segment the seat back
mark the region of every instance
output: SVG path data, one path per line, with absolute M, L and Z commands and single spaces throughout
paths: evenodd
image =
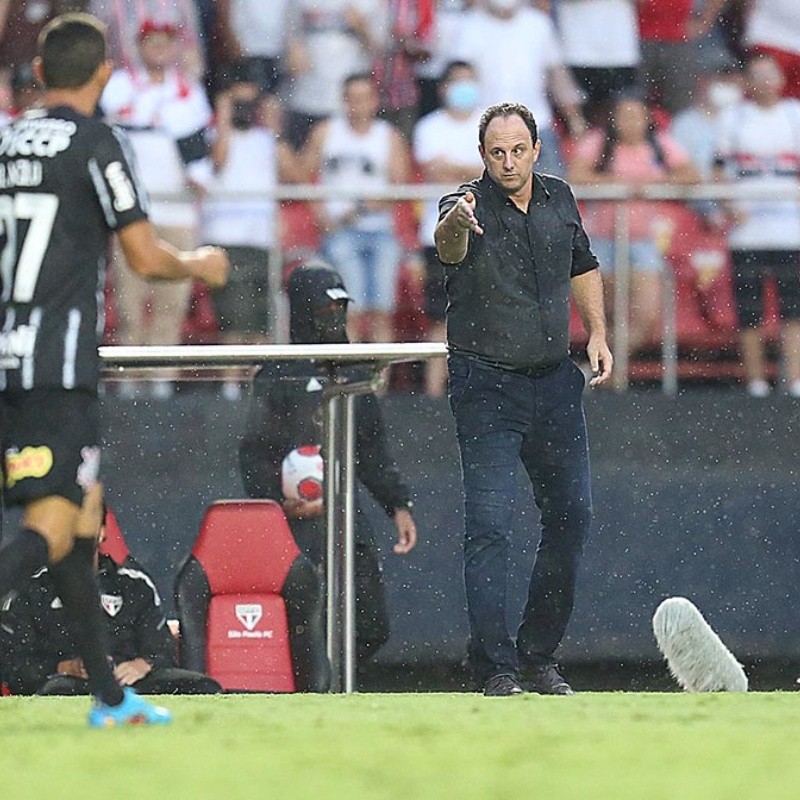
M 205 612 L 205 671 L 227 690 L 293 692 L 295 685 L 286 603 L 282 594 L 289 572 L 300 554 L 280 504 L 269 500 L 216 501 L 207 510 L 191 555 L 204 573 L 208 588 L 208 602 Z
M 115 515 L 112 509 L 107 507 L 105 517 L 105 538 L 99 547 L 99 552 L 110 557 L 117 565 L 123 565 L 127 559 L 131 557 L 130 551 L 124 537 Z

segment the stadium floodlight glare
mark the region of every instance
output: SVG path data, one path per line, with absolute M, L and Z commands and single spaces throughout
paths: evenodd
M 742 667 L 692 602 L 682 597 L 672 597 L 663 601 L 657 608 L 652 621 L 654 634 L 659 647 L 666 660 L 670 672 L 685 692 L 746 692 L 748 688 L 748 679 Z

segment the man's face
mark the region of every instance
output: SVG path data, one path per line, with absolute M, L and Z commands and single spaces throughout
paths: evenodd
M 344 98 L 347 116 L 351 123 L 367 121 L 375 118 L 379 107 L 379 99 L 376 87 L 368 80 L 354 80 L 347 88 L 344 94 Z
M 175 37 L 169 33 L 159 31 L 150 33 L 142 38 L 139 43 L 139 50 L 142 61 L 146 67 L 151 69 L 166 68 L 173 66 L 177 63 L 177 53 Z
M 347 329 L 347 301 L 341 300 L 339 301 L 332 301 L 328 304 L 319 308 L 314 311 L 313 317 L 319 344 L 339 344 L 348 342 Z
M 750 95 L 756 103 L 768 105 L 777 101 L 781 96 L 785 83 L 785 79 L 782 71 L 777 62 L 770 58 L 759 58 L 750 63 L 747 71 Z
M 479 150 L 489 175 L 507 195 L 511 195 L 521 190 L 531 179 L 534 164 L 538 159 L 541 147 L 540 140 L 533 144 L 531 134 L 522 118 L 515 114 L 507 117 L 500 116 L 493 118 L 485 130 L 484 143 Z

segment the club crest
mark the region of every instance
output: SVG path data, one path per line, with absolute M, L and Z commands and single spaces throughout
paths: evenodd
M 114 617 L 118 614 L 122 607 L 123 603 L 123 598 L 120 596 L 105 594 L 101 594 L 101 604 L 103 608 L 109 616 Z
M 237 618 L 248 631 L 252 631 L 261 619 L 263 611 L 261 604 L 237 604 L 235 607 L 235 613 Z

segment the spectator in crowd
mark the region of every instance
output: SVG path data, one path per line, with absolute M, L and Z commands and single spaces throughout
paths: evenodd
M 563 0 L 555 5 L 557 26 L 564 60 L 584 95 L 583 112 L 592 124 L 602 124 L 610 109 L 610 98 L 621 91 L 635 85 L 640 60 L 638 22 L 633 0 Z
M 428 57 L 417 62 L 415 68 L 419 92 L 418 115 L 422 117 L 439 107 L 440 103 L 439 83 L 448 64 L 455 60 L 454 47 L 460 37 L 460 29 L 464 19 L 465 11 L 472 6 L 474 0 L 437 0 L 435 10 Z
M 577 184 L 627 183 L 640 188 L 655 183 L 689 184 L 698 181 L 698 175 L 689 158 L 669 135 L 655 130 L 648 107 L 636 93 L 627 93 L 618 98 L 613 107 L 606 129 L 591 131 L 578 143 L 570 167 L 570 180 Z M 630 269 L 629 282 L 630 289 L 628 335 L 628 348 L 633 353 L 654 340 L 660 316 L 662 289 L 662 272 L 666 267 L 664 259 L 671 236 L 670 204 L 662 201 L 635 200 L 629 204 L 628 224 Z M 592 238 L 593 247 L 606 277 L 607 292 L 613 292 L 613 277 L 616 258 L 615 235 L 616 203 L 604 201 L 592 205 L 586 216 L 586 228 Z
M 272 305 L 280 288 L 275 249 L 278 242 L 278 203 L 274 198 L 256 195 L 274 190 L 279 182 L 289 182 L 301 179 L 302 172 L 294 151 L 278 138 L 280 111 L 277 96 L 262 96 L 258 85 L 247 77 L 251 72 L 241 65 L 242 74 L 234 78 L 229 88 L 218 95 L 216 105 L 216 126 L 212 151 L 215 174 L 203 207 L 202 237 L 205 242 L 224 245 L 232 265 L 228 285 L 210 294 L 224 344 L 257 344 L 267 342 L 275 324 L 272 314 Z M 223 385 L 223 392 L 232 400 L 239 396 L 238 382 L 230 380 Z M 250 193 L 247 197 L 221 197 L 218 193 Z
M 419 93 L 415 70 L 417 64 L 430 58 L 435 18 L 435 0 L 388 0 L 388 42 L 376 58 L 374 71 L 380 91 L 381 103 L 381 116 L 397 127 L 409 142 L 418 114 Z
M 95 565 L 100 593 L 99 600 L 108 629 L 109 653 L 114 665 L 114 674 L 121 686 L 132 686 L 141 694 L 208 694 L 222 691 L 218 683 L 206 675 L 178 668 L 175 657 L 175 643 L 166 621 L 158 592 L 152 580 L 143 570 L 116 564 L 110 556 L 95 552 Z M 13 595 L 3 608 L 0 638 L 5 652 L 5 679 L 14 695 L 89 695 L 87 675 L 70 631 L 61 599 L 46 566 L 36 573 L 25 588 Z M 98 543 L 102 545 L 105 535 L 104 525 L 100 531 Z
M 541 145 L 538 167 L 541 171 L 563 176 L 565 170 L 548 93 L 552 94 L 566 120 L 571 135 L 579 135 L 586 128 L 580 107 L 581 96 L 568 70 L 564 65 L 554 25 L 548 14 L 519 0 L 485 0 L 485 5 L 466 12 L 459 41 L 455 48 L 455 56 L 475 65 L 481 90 L 480 105 L 485 106 L 513 100 L 529 107 L 537 121 Z M 498 64 L 497 49 L 501 48 L 508 57 Z
M 290 5 L 287 27 L 287 68 L 289 79 L 286 94 L 288 112 L 286 134 L 290 143 L 298 150 L 305 145 L 309 132 L 315 123 L 328 118 L 341 110 L 342 83 L 346 76 L 359 72 L 369 71 L 384 45 L 387 17 L 386 0 L 294 0 Z
M 672 115 L 690 105 L 692 97 L 694 74 L 696 70 L 699 53 L 693 42 L 710 32 L 727 0 L 701 0 L 701 10 L 698 16 L 694 15 L 694 0 L 637 0 L 641 45 L 641 81 L 646 90 L 650 103 L 659 105 Z
M 277 94 L 281 80 L 285 55 L 287 34 L 287 22 L 290 0 L 272 0 L 266 9 L 263 0 L 217 0 L 218 30 L 225 41 L 227 54 L 238 67 L 240 76 L 242 67 L 247 79 L 255 83 L 264 95 Z
M 0 107 L 0 125 L 6 124 L 17 117 L 26 110 L 39 104 L 42 98 L 43 92 L 36 80 L 31 64 L 27 61 L 19 64 L 13 69 L 10 77 L 8 98 L 6 108 Z
M 213 170 L 206 136 L 211 120 L 211 110 L 202 85 L 175 66 L 179 41 L 178 32 L 173 26 L 146 19 L 139 31 L 139 49 L 142 66 L 115 71 L 100 101 L 107 116 L 126 130 L 138 163 L 139 176 L 146 190 L 153 195 L 173 195 L 188 191 L 196 198 L 202 197 L 211 179 Z M 190 281 L 152 284 L 118 266 L 113 277 L 119 316 L 118 341 L 122 344 L 179 344 L 192 286 Z M 162 239 L 181 249 L 191 249 L 197 242 L 199 219 L 197 205 L 192 200 L 160 199 L 154 196 L 149 214 Z M 171 396 L 172 384 L 167 379 L 153 383 L 154 397 L 163 398 Z M 130 392 L 133 382 L 125 382 L 120 388 Z
M 439 88 L 443 107 L 423 117 L 416 125 L 413 138 L 413 156 L 421 168 L 425 182 L 440 184 L 463 183 L 481 174 L 483 165 L 477 145 L 475 134 L 480 117 L 478 105 L 479 89 L 474 68 L 467 62 L 453 61 L 446 68 Z M 426 202 L 420 233 L 426 272 L 425 283 L 426 312 L 430 326 L 428 333 L 428 341 L 444 341 L 446 337 L 445 324 L 445 309 L 446 303 L 443 268 L 437 257 L 433 236 L 438 218 L 438 204 L 436 200 Z M 426 364 L 426 393 L 431 396 L 443 396 L 446 388 L 447 371 L 444 359 L 429 359 Z
M 794 0 L 751 0 L 745 31 L 745 44 L 752 49 L 753 54 L 770 54 L 780 66 L 785 78 L 783 93 L 785 97 L 800 99 L 800 4 Z
M 117 68 L 130 72 L 138 70 L 144 66 L 141 59 L 140 34 L 143 25 L 149 21 L 162 28 L 168 26 L 175 32 L 179 45 L 173 52 L 173 66 L 179 66 L 191 80 L 199 80 L 205 73 L 204 53 L 200 38 L 200 28 L 197 7 L 194 0 L 89 0 L 90 10 L 108 26 L 109 55 Z
M 675 140 L 689 156 L 702 181 L 706 182 L 713 179 L 716 150 L 716 134 L 720 116 L 725 109 L 739 102 L 742 97 L 741 77 L 738 71 L 725 70 L 698 74 L 692 104 L 674 117 L 669 130 Z M 692 201 L 692 206 L 710 229 L 721 231 L 725 225 L 725 216 L 720 204 L 715 199 Z
M 299 447 L 323 445 L 323 389 L 332 381 L 328 365 L 312 360 L 269 361 L 254 376 L 251 404 L 246 429 L 239 448 L 242 481 L 249 497 L 282 499 L 282 462 L 289 453 Z M 387 449 L 379 401 L 373 394 L 356 397 L 356 477 L 394 521 L 398 539 L 393 552 L 406 555 L 415 545 L 417 536 L 408 492 Z M 288 280 L 291 342 L 297 344 L 338 344 L 347 342 L 346 319 L 349 296 L 339 274 L 324 263 L 311 261 L 295 268 Z M 356 641 L 359 662 L 374 654 L 390 635 L 384 583 L 370 524 L 356 500 L 355 549 L 356 615 Z M 296 542 L 322 573 L 325 554 L 325 522 L 323 500 L 286 499 L 282 502 Z M 369 376 L 363 367 L 342 369 L 342 378 L 364 380 Z
M 365 198 L 361 199 L 330 199 L 315 205 L 318 223 L 323 235 L 323 249 L 326 259 L 342 274 L 357 310 L 350 315 L 351 339 L 386 343 L 393 338 L 393 314 L 401 252 L 394 228 L 393 203 L 386 200 Z M 377 118 L 379 103 L 377 87 L 369 73 L 359 73 L 346 77 L 343 90 L 345 113 L 319 123 L 312 131 L 304 157 L 308 174 L 318 175 L 322 186 L 353 191 L 387 190 L 392 184 L 407 184 L 410 173 L 408 148 L 400 132 L 389 123 Z
M 729 204 L 731 220 L 728 243 L 731 252 L 744 372 L 748 394 L 762 398 L 770 393 L 763 337 L 760 327 L 763 311 L 763 291 L 765 279 L 773 277 L 777 286 L 781 319 L 784 376 L 790 396 L 800 397 L 800 204 L 794 199 L 771 198 L 768 192 L 796 189 L 800 170 L 800 101 L 781 98 L 785 80 L 777 62 L 769 56 L 756 56 L 748 64 L 746 72 L 748 97 L 725 111 L 720 121 L 717 142 L 717 177 L 737 182 L 740 187 L 760 192 L 761 196 L 751 199 L 737 199 Z

